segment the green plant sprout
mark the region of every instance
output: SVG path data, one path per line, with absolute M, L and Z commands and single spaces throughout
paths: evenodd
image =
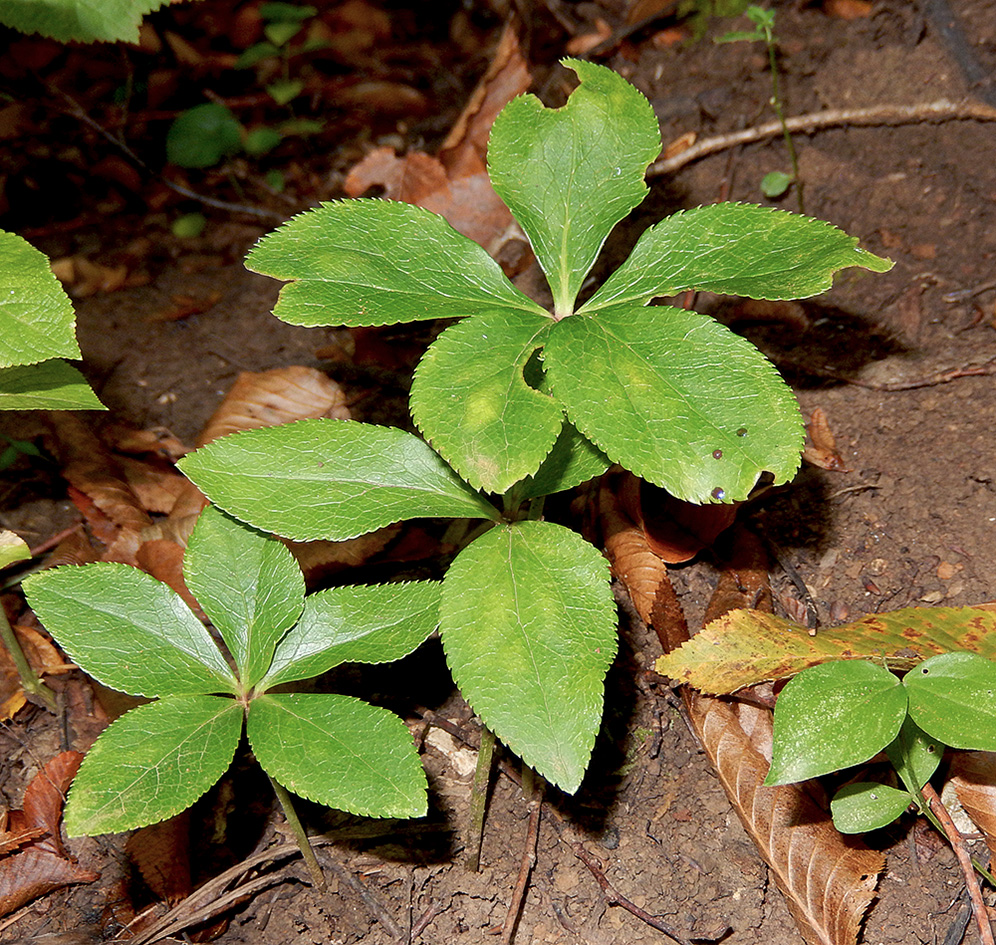
M 789 480 L 799 464 L 803 428 L 795 398 L 769 362 L 749 343 L 706 315 L 649 302 L 693 288 L 779 300 L 826 291 L 836 271 L 853 265 L 884 272 L 893 264 L 857 247 L 857 240 L 820 221 L 753 205 L 721 204 L 675 213 L 643 233 L 628 259 L 585 301 L 578 297 L 609 233 L 648 194 L 644 173 L 662 145 L 650 102 L 613 71 L 584 61 L 564 60 L 581 81 L 564 107 L 549 110 L 532 94 L 516 98 L 501 112 L 492 129 L 488 157 L 491 182 L 525 231 L 553 294 L 551 312 L 518 291 L 481 247 L 458 234 L 442 218 L 414 206 L 380 200 L 335 201 L 298 216 L 257 244 L 247 259 L 249 268 L 285 281 L 274 314 L 299 325 L 370 326 L 417 320 L 459 319 L 434 340 L 416 370 L 409 406 L 423 439 L 408 432 L 355 422 L 312 420 L 227 436 L 185 457 L 179 466 L 219 507 L 256 527 L 293 539 L 348 539 L 401 520 L 428 517 L 481 520 L 446 571 L 441 592 L 440 633 L 448 665 L 464 696 L 492 732 L 546 779 L 571 793 L 579 788 L 601 722 L 604 678 L 616 650 L 616 615 L 606 563 L 598 550 L 571 530 L 542 517 L 544 497 L 598 477 L 613 461 L 684 499 L 702 503 L 743 501 L 766 471 L 776 483 Z
M 771 766 L 764 784 L 777 785 L 805 780 L 863 764 L 883 750 L 903 786 L 861 780 L 839 788 L 830 804 L 834 824 L 841 833 L 863 833 L 886 826 L 912 807 L 929 818 L 940 832 L 945 833 L 924 799 L 921 791 L 939 766 L 946 747 L 996 752 L 996 663 L 972 652 L 954 651 L 928 658 L 909 670 L 901 680 L 883 666 L 864 660 L 843 660 L 810 667 L 791 679 L 777 698 L 774 714 L 774 735 Z M 992 882 L 993 877 L 979 869 Z
M 423 581 L 377 586 L 339 587 L 306 596 L 303 576 L 288 547 L 209 506 L 199 517 L 184 558 L 184 579 L 233 657 L 234 672 L 206 628 L 173 590 L 128 564 L 102 563 L 62 567 L 29 576 L 22 584 L 31 607 L 75 662 L 103 685 L 156 701 L 131 709 L 100 735 L 73 782 L 64 814 L 69 836 L 121 831 L 160 821 L 184 810 L 213 785 L 230 764 L 245 728 L 251 749 L 268 776 L 314 872 L 316 864 L 287 792 L 357 814 L 378 817 L 418 817 L 426 811 L 426 781 L 407 726 L 391 712 L 345 695 L 273 691 L 285 684 L 317 676 L 343 663 L 382 663 L 396 660 L 416 649 L 438 625 L 440 583 Z
M 804 213 L 803 184 L 799 174 L 798 161 L 793 139 L 785 121 L 779 87 L 779 70 L 777 60 L 777 40 L 774 33 L 775 12 L 752 4 L 744 12 L 754 25 L 754 30 L 730 32 L 714 40 L 719 43 L 742 41 L 763 41 L 767 47 L 772 89 L 770 103 L 780 124 L 792 170 L 791 176 L 782 171 L 768 172 L 761 181 L 760 188 L 765 196 L 773 199 L 782 196 L 795 182 L 797 201 L 800 213 Z
M 75 332 L 75 314 L 71 301 L 50 268 L 48 259 L 20 236 L 0 230 L 0 410 L 51 410 L 104 409 L 80 372 L 64 360 L 82 358 Z M 55 696 L 30 666 L 4 612 L 0 607 L 0 638 L 13 659 L 25 690 L 39 698 L 51 709 L 56 709 Z M 26 544 L 11 533 L 5 532 L 0 568 L 31 557 Z M 8 444 L 0 460 L 8 464 L 12 461 L 11 450 L 38 453 L 29 445 L 4 437 Z
M 290 118 L 277 126 L 259 125 L 247 130 L 230 109 L 218 102 L 208 102 L 187 109 L 174 120 L 166 135 L 166 155 L 170 162 L 186 168 L 213 167 L 225 158 L 243 151 L 250 157 L 257 158 L 269 153 L 288 135 L 305 135 L 321 130 L 323 124 L 312 119 Z M 318 14 L 316 7 L 274 2 L 261 4 L 258 11 L 265 24 L 263 29 L 266 40 L 245 49 L 235 62 L 236 69 L 258 68 L 270 72 L 276 66 L 281 74 L 265 82 L 264 89 L 276 105 L 286 106 L 302 92 L 305 83 L 299 78 L 292 77 L 290 67 L 292 57 L 324 47 L 326 43 L 320 40 L 307 40 L 297 45 L 291 43 L 304 27 L 304 21 Z

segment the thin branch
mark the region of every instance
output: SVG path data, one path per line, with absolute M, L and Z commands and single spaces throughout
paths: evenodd
M 899 125 L 950 121 L 955 120 L 996 121 L 996 108 L 974 101 L 953 102 L 947 99 L 941 99 L 936 101 L 911 105 L 888 105 L 849 109 L 832 109 L 790 117 L 785 120 L 785 128 L 791 133 L 811 133 L 825 128 L 848 125 L 857 126 Z M 670 174 L 708 155 L 737 146 L 773 138 L 783 134 L 783 127 L 777 120 L 755 127 L 703 139 L 673 157 L 660 159 L 650 166 L 646 176 Z
M 501 945 L 510 945 L 522 908 L 526 893 L 529 878 L 536 862 L 540 819 L 543 797 L 543 779 L 530 768 L 524 766 L 522 780 L 525 793 L 529 796 L 529 818 L 526 839 L 520 863 L 520 869 L 517 881 L 502 930 Z
M 960 834 L 949 813 L 934 789 L 928 782 L 922 789 L 922 793 L 930 809 L 942 826 L 947 839 L 955 853 L 962 871 L 979 931 L 982 945 L 995 945 L 992 926 L 970 855 Z

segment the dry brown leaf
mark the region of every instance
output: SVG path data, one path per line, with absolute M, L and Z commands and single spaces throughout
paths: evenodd
M 15 851 L 29 842 L 37 839 L 47 832 L 44 827 L 27 827 L 17 831 L 10 831 L 4 830 L 0 831 L 0 856 L 5 856 Z
M 222 436 L 235 432 L 274 426 L 300 419 L 327 417 L 346 420 L 350 416 L 344 391 L 337 383 L 318 370 L 300 366 L 291 366 L 262 372 L 242 372 L 208 422 L 197 441 L 197 447 L 203 446 Z
M 172 466 L 142 461 L 126 456 L 117 456 L 116 460 L 127 484 L 145 510 L 155 513 L 166 513 L 171 511 L 188 480 Z
M 980 832 L 984 834 L 990 853 L 996 858 L 996 752 L 982 752 L 953 751 L 951 755 L 951 778 L 959 801 Z
M 873 9 L 872 3 L 868 0 L 824 0 L 823 9 L 827 15 L 847 20 L 870 17 Z
M 59 824 L 66 793 L 83 757 L 82 753 L 70 751 L 56 756 L 38 773 L 26 789 L 22 811 L 13 811 L 10 816 L 11 832 L 41 831 L 36 840 L 30 841 L 17 853 L 0 859 L 0 916 L 8 914 L 33 899 L 66 885 L 92 882 L 99 878 L 99 873 L 84 869 L 68 858 L 61 842 Z
M 156 426 L 143 430 L 139 430 L 120 424 L 111 424 L 103 430 L 103 439 L 115 452 L 139 455 L 149 454 L 173 462 L 185 455 L 191 450 L 165 427 Z
M 81 256 L 69 256 L 51 261 L 51 269 L 72 297 L 77 298 L 87 297 L 99 293 L 113 292 L 131 283 L 127 266 L 108 267 L 93 262 Z
M 626 22 L 632 25 L 673 12 L 678 0 L 631 0 L 626 13 Z
M 804 461 L 821 468 L 833 471 L 846 472 L 850 471 L 838 449 L 825 412 L 822 408 L 817 407 L 812 413 L 810 421 L 806 425 L 807 440 L 803 454 Z
M 192 887 L 190 863 L 190 814 L 189 809 L 165 821 L 141 828 L 133 833 L 126 842 L 125 849 L 128 856 L 137 867 L 150 891 L 157 897 L 173 907 L 190 894 Z
M 650 626 L 655 600 L 662 582 L 670 583 L 665 563 L 650 550 L 643 530 L 623 511 L 621 495 L 625 490 L 625 480 L 617 475 L 603 478 L 599 493 L 599 512 L 604 546 L 614 576 L 624 584 L 641 619 Z
M 31 627 L 17 625 L 13 629 L 24 654 L 32 668 L 40 675 L 53 675 L 67 672 L 75 667 L 65 661 L 50 641 Z M 0 721 L 8 721 L 26 704 L 27 699 L 22 687 L 17 669 L 6 648 L 0 645 Z
M 284 542 L 294 555 L 307 580 L 312 583 L 319 575 L 324 577 L 345 569 L 357 567 L 382 550 L 397 537 L 401 529 L 400 524 L 395 524 L 352 539 L 341 541 L 332 541 L 322 540 L 306 542 L 298 542 L 284 539 Z
M 838 834 L 827 811 L 813 799 L 819 788 L 808 784 L 769 787 L 762 784 L 769 767 L 772 716 L 768 709 L 730 704 L 685 687 L 681 688 L 691 722 L 737 814 L 769 866 L 807 945 L 854 945 L 863 916 L 871 900 L 885 858 L 855 839 Z M 770 594 L 763 550 L 757 538 L 742 527 L 733 537 L 733 555 L 721 575 L 716 594 L 707 609 L 707 620 L 717 619 L 726 609 L 747 606 L 770 610 Z M 667 649 L 681 642 L 682 627 L 673 623 L 657 630 Z
M 176 294 L 171 297 L 170 305 L 145 319 L 150 323 L 180 321 L 197 314 L 201 314 L 213 308 L 222 298 L 222 293 L 218 291 L 212 291 L 202 296 L 182 295 Z
M 884 866 L 884 858 L 857 840 L 837 833 L 827 812 L 817 805 L 800 785 L 769 787 L 762 784 L 770 765 L 745 732 L 730 705 L 719 700 L 689 692 L 686 698 L 691 721 L 740 819 L 770 868 L 807 945 L 849 945 L 856 942 L 862 918 L 874 894 L 878 874 Z
M 701 505 L 679 500 L 663 489 L 643 481 L 640 487 L 640 512 L 637 521 L 641 522 L 651 550 L 669 564 L 686 562 L 713 543 L 734 522 L 739 504 L 715 504 Z
M 612 37 L 612 29 L 609 23 L 599 16 L 595 21 L 593 31 L 572 37 L 566 44 L 565 49 L 568 54 L 575 56 L 584 56 Z

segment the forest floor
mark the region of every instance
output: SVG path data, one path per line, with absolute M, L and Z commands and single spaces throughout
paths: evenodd
M 232 158 L 223 170 L 186 173 L 185 186 L 229 203 L 263 208 L 268 219 L 182 200 L 161 185 L 159 170 L 136 169 L 96 128 L 109 127 L 113 89 L 138 76 L 175 86 L 157 102 L 136 107 L 114 127 L 152 168 L 160 167 L 165 114 L 204 100 L 188 90 L 209 88 L 244 112 L 261 106 L 257 87 L 229 92 L 220 50 L 232 15 L 209 1 L 152 17 L 145 47 L 95 47 L 67 53 L 8 34 L 4 86 L 21 89 L 16 114 L 0 108 L 6 181 L 0 226 L 21 233 L 52 259 L 82 259 L 95 266 L 72 281 L 85 371 L 110 413 L 91 422 L 163 428 L 192 445 L 238 373 L 292 365 L 317 366 L 345 386 L 357 418 L 406 425 L 406 374 L 426 339 L 396 330 L 363 334 L 363 360 L 346 355 L 360 344 L 341 329 L 293 329 L 270 315 L 279 285 L 241 266 L 247 249 L 283 217 L 343 193 L 345 174 L 374 146 L 437 150 L 488 64 L 504 22 L 492 8 L 431 3 L 432 13 L 357 1 L 321 11 L 330 32 L 348 32 L 332 8 L 348 7 L 379 45 L 335 61 L 341 99 L 318 136 L 286 143 L 263 159 Z M 772 551 L 776 604 L 821 626 L 901 606 L 972 604 L 996 598 L 988 562 L 996 540 L 996 273 L 996 122 L 923 119 L 897 125 L 827 127 L 795 135 L 807 214 L 832 222 L 896 265 L 884 276 L 847 269 L 827 294 L 797 304 L 754 306 L 703 295 L 695 301 L 758 344 L 794 386 L 804 414 L 823 408 L 847 470 L 804 467 L 795 481 L 742 513 Z M 605 722 L 586 781 L 574 798 L 548 791 L 531 875 L 514 939 L 519 944 L 654 945 L 669 939 L 612 902 L 551 819 L 568 822 L 616 890 L 690 939 L 736 945 L 801 941 L 780 894 L 654 666 L 658 638 L 622 609 L 620 655 L 608 678 Z M 363 821 L 306 807 L 309 826 L 329 840 L 318 852 L 331 880 L 327 892 L 314 892 L 299 858 L 285 852 L 232 882 L 267 874 L 273 883 L 235 903 L 212 929 L 218 944 L 498 942 L 526 845 L 528 805 L 513 780 L 497 774 L 489 804 L 479 873 L 463 868 L 461 847 L 475 753 L 455 736 L 415 715 L 429 709 L 473 742 L 478 729 L 448 678 L 436 643 L 416 655 L 367 679 L 421 733 L 433 813 L 422 823 Z M 787 114 L 985 99 L 996 62 L 996 6 L 983 0 L 950 0 L 966 47 L 944 40 L 936 3 L 878 0 L 868 4 L 776 3 L 782 93 Z M 555 63 L 573 49 L 617 70 L 648 96 L 659 118 L 665 145 L 693 132 L 700 140 L 772 121 L 770 76 L 763 44 L 709 41 L 744 21 L 713 21 L 697 43 L 664 18 L 627 33 L 627 4 L 617 0 L 573 4 L 534 3 L 527 56 L 535 89 L 548 104 L 564 102 L 570 75 Z M 949 848 L 910 818 L 867 838 L 888 860 L 862 933 L 867 943 L 957 942 L 948 932 L 965 921 L 963 883 Z M 144 904 L 120 835 L 71 841 L 69 850 L 101 879 L 44 895 L 0 921 L 0 941 L 90 942 L 113 938 Z M 651 179 L 652 196 L 611 238 L 606 258 L 619 258 L 648 224 L 671 211 L 725 199 L 769 204 L 758 188 L 767 171 L 789 169 L 784 144 L 778 136 L 721 150 Z M 288 837 L 264 789 L 238 768 L 194 810 L 194 872 L 201 881 Z M 95 733 L 28 704 L 0 727 L 0 793 L 13 809 L 41 764 L 64 748 L 85 748 Z M 36 546 L 81 519 L 56 468 L 24 459 L 5 473 L 0 522 Z M 697 626 L 718 576 L 707 552 L 671 573 L 691 625 Z M 208 225 L 196 238 L 174 236 L 170 223 L 187 211 L 204 211 Z M 40 436 L 37 418 L 10 416 L 0 429 L 22 439 Z M 797 210 L 795 188 L 776 205 Z M 52 686 L 70 692 L 69 676 L 54 676 Z

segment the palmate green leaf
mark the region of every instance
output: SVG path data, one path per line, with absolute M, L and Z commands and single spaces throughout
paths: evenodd
M 236 517 L 259 528 L 296 540 L 346 540 L 402 520 L 423 517 L 499 519 L 499 512 L 479 494 L 468 488 L 425 442 L 399 429 L 339 420 L 315 419 L 233 434 L 220 439 L 183 458 L 178 465 L 217 505 Z
M 65 827 L 69 836 L 93 835 L 132 829 L 163 821 L 187 808 L 215 783 L 229 767 L 242 735 L 243 708 L 231 698 L 205 695 L 176 696 L 137 707 L 112 723 L 99 737 L 86 756 L 71 787 L 65 811 Z
M 39 33 L 61 42 L 119 42 L 137 43 L 139 38 L 139 26 L 143 16 L 164 6 L 164 0 L 18 0 L 0 3 L 0 23 L 26 33 Z
M 549 454 L 535 474 L 525 479 L 516 489 L 516 495 L 522 500 L 543 496 L 573 488 L 604 473 L 610 466 L 609 458 L 578 431 L 574 425 L 567 421 Z
M 891 744 L 885 746 L 885 753 L 910 793 L 919 792 L 936 770 L 944 753 L 944 745 L 921 729 L 908 715 L 904 720 L 899 733 Z
M 418 428 L 437 451 L 474 487 L 501 494 L 522 478 L 535 472 L 551 449 L 563 424 L 563 408 L 549 395 L 528 385 L 522 371 L 534 352 L 542 346 L 553 322 L 549 316 L 517 311 L 496 311 L 465 319 L 445 330 L 430 346 L 416 370 L 409 406 Z
M 577 73 L 580 83 L 562 109 L 546 109 L 534 95 L 525 95 L 511 101 L 498 116 L 492 128 L 488 152 L 489 173 L 494 188 L 525 231 L 551 286 L 558 315 L 569 315 L 580 287 L 612 228 L 646 196 L 645 170 L 660 152 L 661 142 L 657 120 L 650 104 L 640 92 L 612 70 L 588 62 L 566 59 L 563 64 Z
M 318 592 L 307 597 L 300 620 L 279 643 L 271 665 L 259 689 L 266 689 L 282 683 L 315 677 L 345 662 L 380 663 L 395 661 L 415 650 L 438 627 L 441 584 L 433 580 L 374 586 L 342 586 Z
M 570 420 L 612 460 L 681 499 L 694 502 L 745 500 L 761 473 L 770 470 L 776 483 L 789 480 L 799 466 L 804 430 L 796 400 L 771 363 L 753 346 L 708 316 L 675 308 L 631 306 L 614 308 L 595 317 L 579 314 L 556 323 L 545 348 L 544 364 L 555 394 L 564 405 Z
M 183 573 L 187 586 L 221 635 L 234 658 L 243 685 L 248 688 L 261 679 L 270 664 L 276 643 L 297 620 L 304 606 L 305 584 L 301 570 L 290 550 L 276 538 L 261 533 L 233 519 L 214 506 L 209 506 L 201 512 L 185 553 Z
M 897 677 L 884 668 L 865 661 L 848 661 L 812 667 L 792 679 L 781 692 L 776 703 L 771 767 L 764 783 L 768 785 L 787 784 L 823 775 L 867 761 L 896 738 L 907 712 L 907 694 Z
M 831 812 L 835 828 L 843 834 L 863 833 L 887 826 L 903 814 L 914 800 L 908 792 L 888 785 L 872 782 L 860 782 L 843 786 L 836 794 L 831 802 Z
M 75 335 L 75 315 L 71 301 L 52 272 L 47 257 L 21 237 L 11 233 L 0 231 L 0 367 L 35 364 L 53 358 L 81 358 Z M 0 9 L 0 22 L 5 22 L 4 13 L 9 4 L 4 4 Z
M 970 652 L 952 652 L 930 658 L 908 672 L 903 681 L 909 695 L 909 713 L 916 723 L 931 736 L 954 748 L 990 751 L 996 751 L 996 662 Z
M 528 521 L 494 528 L 462 550 L 444 577 L 439 627 L 449 667 L 464 696 L 495 734 L 537 772 L 569 793 L 577 790 L 583 778 L 602 716 L 603 680 L 616 651 L 616 617 L 606 562 L 596 549 L 571 530 L 549 522 Z
M 426 779 L 413 744 L 412 737 L 404 722 L 387 710 L 342 694 L 266 694 L 251 702 L 246 729 L 253 752 L 264 770 L 287 789 L 312 801 L 360 815 L 375 817 L 423 817 L 427 811 Z
M 996 659 L 996 613 L 971 607 L 949 608 L 922 607 L 868 615 L 846 625 L 821 630 L 814 636 L 802 625 L 771 614 L 749 610 L 734 610 L 711 622 L 692 639 L 657 661 L 656 671 L 676 681 L 713 694 L 727 694 L 747 685 L 788 677 L 812 665 L 835 660 L 867 658 L 882 662 L 895 670 L 907 670 L 926 657 L 950 651 L 970 650 L 990 659 Z
M 408 204 L 374 198 L 327 203 L 297 216 L 261 240 L 247 256 L 246 268 L 289 282 L 281 290 L 274 314 L 288 323 L 311 326 L 326 325 L 372 326 L 410 321 L 464 316 L 504 309 L 543 313 L 542 309 L 512 286 L 495 261 L 477 244 L 455 231 L 441 216 Z
M 760 299 L 797 299 L 815 295 L 830 288 L 835 271 L 855 265 L 878 272 L 889 271 L 894 263 L 858 248 L 857 239 L 823 221 L 757 205 L 722 203 L 676 213 L 644 232 L 629 257 L 579 310 L 585 312 L 598 312 L 635 302 L 644 304 L 654 298 L 693 288 Z
M 150 697 L 178 694 L 199 694 L 237 691 L 237 681 L 205 628 L 173 589 L 129 565 L 103 562 L 77 566 L 65 566 L 32 575 L 23 581 L 24 594 L 36 615 L 77 665 L 104 685 L 128 693 Z
M 0 368 L 0 410 L 102 410 L 106 409 L 96 396 L 81 373 L 75 368 L 60 359 L 52 359 L 36 364 Z

